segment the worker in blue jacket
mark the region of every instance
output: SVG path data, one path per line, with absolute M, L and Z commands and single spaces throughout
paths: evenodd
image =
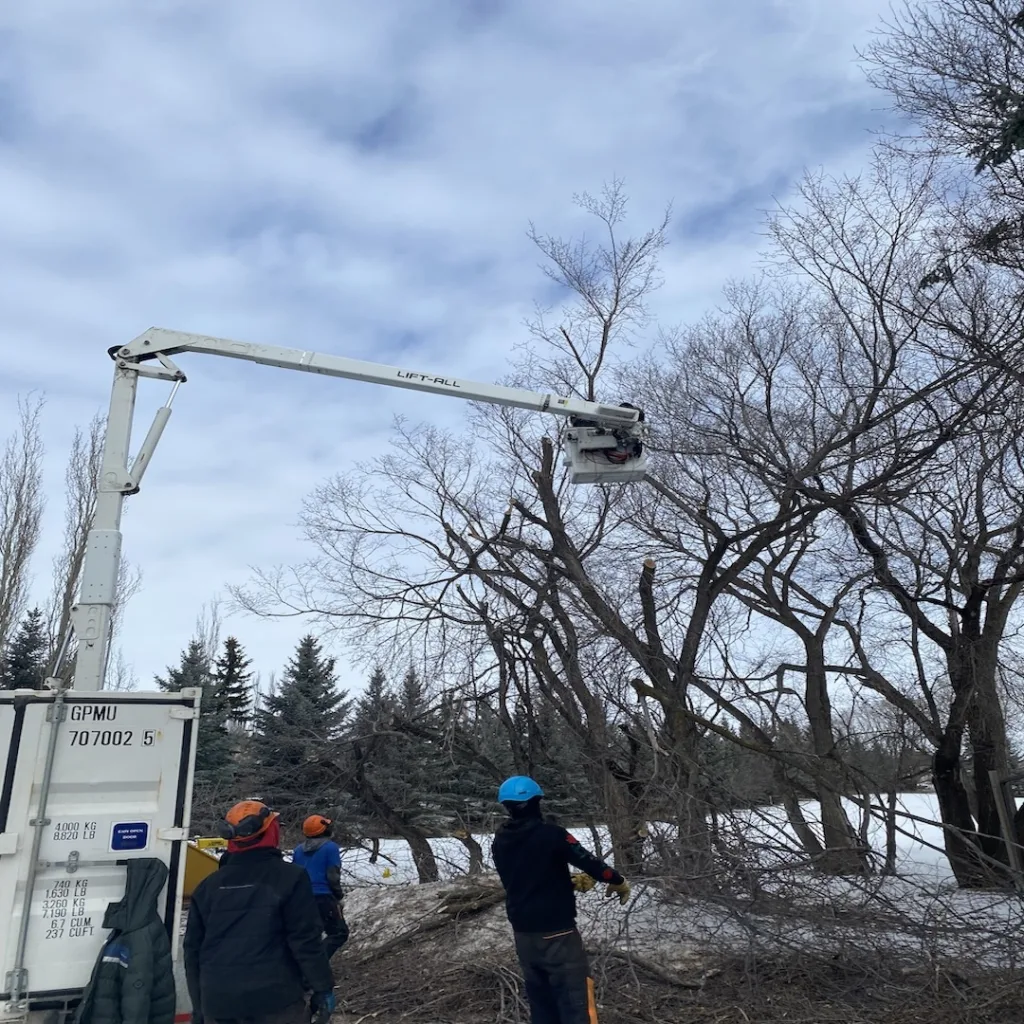
M 342 905 L 344 893 L 341 883 L 341 852 L 339 847 L 331 838 L 333 821 L 321 815 L 315 814 L 306 818 L 303 824 L 304 842 L 293 851 L 293 862 L 306 870 L 310 877 L 315 900 L 323 923 L 324 941 L 324 951 L 329 959 L 342 947 L 349 937 L 349 929 L 344 917 Z

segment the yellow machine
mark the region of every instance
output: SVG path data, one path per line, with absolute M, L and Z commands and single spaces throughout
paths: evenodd
M 188 843 L 186 850 L 186 861 L 183 894 L 186 898 L 190 897 L 201 881 L 217 870 L 219 862 L 218 857 L 209 851 L 227 848 L 227 842 L 219 838 L 197 838 Z

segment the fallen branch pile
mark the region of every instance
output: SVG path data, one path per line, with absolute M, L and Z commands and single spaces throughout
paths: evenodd
M 744 955 L 706 948 L 697 955 L 669 938 L 658 953 L 624 933 L 589 940 L 602 1024 L 880 1024 L 1018 1024 L 1024 1017 L 1021 978 L 1011 971 L 969 973 L 936 964 L 912 966 L 876 952 L 782 952 L 768 957 L 754 945 Z M 505 895 L 494 879 L 477 877 L 447 886 L 414 886 L 373 891 L 352 913 L 353 939 L 337 960 L 339 986 L 348 1021 L 378 1024 L 523 1024 L 529 1019 L 510 934 L 501 906 Z

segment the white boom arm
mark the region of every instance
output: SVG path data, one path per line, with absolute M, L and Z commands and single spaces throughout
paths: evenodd
M 315 352 L 255 344 L 153 328 L 126 345 L 109 350 L 116 367 L 103 448 L 94 521 L 87 539 L 79 599 L 72 611 L 72 623 L 78 644 L 74 683 L 79 689 L 98 690 L 104 688 L 114 601 L 121 560 L 121 522 L 124 497 L 136 493 L 170 415 L 172 398 L 186 378 L 169 357 L 182 353 L 199 353 L 229 357 L 266 365 L 434 393 L 479 402 L 545 412 L 566 417 L 570 423 L 564 439 L 565 462 L 573 483 L 625 483 L 644 479 L 647 461 L 642 448 L 646 433 L 642 411 L 628 405 L 615 406 L 419 372 Z M 129 451 L 139 377 L 149 377 L 173 383 L 171 395 L 160 409 L 135 458 L 130 460 Z

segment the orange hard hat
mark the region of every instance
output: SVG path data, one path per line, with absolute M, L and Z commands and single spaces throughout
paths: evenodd
M 263 834 L 278 817 L 265 803 L 253 800 L 246 800 L 235 804 L 227 813 L 221 828 L 222 837 L 231 840 L 246 840 L 255 838 Z
M 325 834 L 330 828 L 332 824 L 331 820 L 320 815 L 311 815 L 304 820 L 303 825 L 303 834 L 311 839 Z

